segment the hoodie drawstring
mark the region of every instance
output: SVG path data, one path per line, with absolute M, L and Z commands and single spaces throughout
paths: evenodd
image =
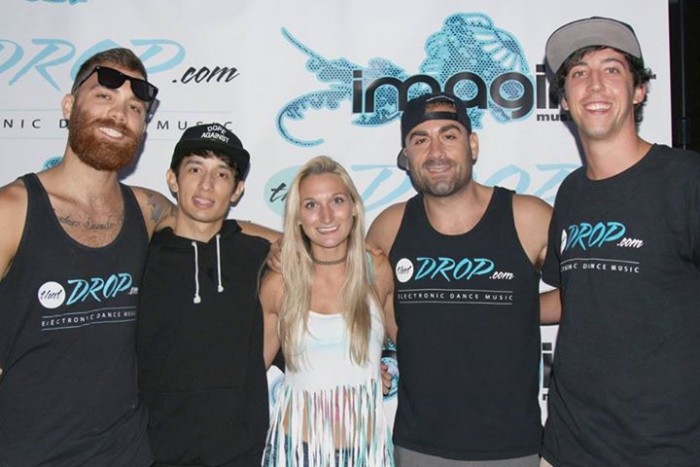
M 221 273 L 221 267 L 220 244 L 220 234 L 216 235 L 217 258 L 218 285 L 217 289 L 219 293 L 223 292 L 224 288 L 222 284 Z
M 198 260 L 198 250 L 197 243 L 193 240 L 191 243 L 194 249 L 195 275 L 195 294 L 193 298 L 193 303 L 197 304 L 201 303 L 201 298 L 199 293 L 200 289 L 199 281 L 198 277 L 199 273 Z M 216 239 L 217 263 L 217 277 L 218 281 L 217 290 L 221 294 L 224 290 L 222 283 L 221 264 L 220 241 L 220 234 L 216 234 Z
M 198 276 L 199 272 L 198 263 L 198 250 L 196 242 L 192 240 L 191 245 L 193 246 L 194 250 L 195 274 L 195 294 L 193 300 L 193 304 L 198 304 L 201 302 L 201 298 L 199 294 L 199 281 Z

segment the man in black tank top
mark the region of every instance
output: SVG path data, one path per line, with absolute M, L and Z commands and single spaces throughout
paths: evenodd
M 72 91 L 62 101 L 63 115 L 69 120 L 68 140 L 62 161 L 51 169 L 24 177 L 0 189 L 0 215 L 5 233 L 0 238 L 0 299 L 3 324 L 0 328 L 0 465 L 95 466 L 148 466 L 153 462 L 146 436 L 146 412 L 139 400 L 136 379 L 135 337 L 136 301 L 149 238 L 153 231 L 169 220 L 170 203 L 160 194 L 119 184 L 118 171 L 132 162 L 144 137 L 147 114 L 158 90 L 146 80 L 146 71 L 140 59 L 129 50 L 118 48 L 97 53 L 79 68 Z
M 478 138 L 472 129 L 463 101 L 451 94 L 438 93 L 425 95 L 408 102 L 401 120 L 401 150 L 397 164 L 408 172 L 418 194 L 407 202 L 390 206 L 376 218 L 369 231 L 368 241 L 389 254 L 395 277 L 394 315 L 387 318 L 388 333 L 396 341 L 400 376 L 397 414 L 394 427 L 397 466 L 446 466 L 535 467 L 539 462 L 541 427 L 538 401 L 540 348 L 539 328 L 540 320 L 539 269 L 545 255 L 551 208 L 537 197 L 518 195 L 501 188 L 484 186 L 472 180 L 472 168 L 478 157 Z M 558 321 L 557 294 L 547 294 L 542 310 L 544 322 Z
M 145 409 L 137 394 L 135 341 L 136 303 L 149 239 L 153 232 L 173 223 L 173 205 L 161 194 L 139 187 L 128 187 L 119 183 L 118 172 L 133 161 L 144 138 L 147 116 L 159 90 L 148 81 L 143 63 L 131 50 L 116 47 L 93 55 L 79 67 L 71 92 L 62 99 L 63 116 L 69 120 L 67 143 L 61 163 L 47 170 L 26 176 L 0 188 L 0 220 L 4 228 L 0 240 L 0 362 L 0 466 L 105 467 L 146 467 L 153 461 L 147 441 Z M 245 229 L 264 236 L 275 232 L 245 222 Z
M 4 228 L 0 240 L 0 315 L 4 316 L 0 332 L 0 465 L 69 467 L 82 466 L 148 466 L 153 462 L 146 436 L 146 412 L 137 395 L 135 342 L 136 302 L 148 243 L 153 232 L 173 223 L 173 205 L 161 194 L 139 187 L 128 187 L 119 183 L 119 171 L 133 162 L 145 135 L 147 116 L 159 90 L 148 81 L 142 61 L 130 50 L 116 47 L 93 55 L 80 66 L 70 93 L 62 99 L 62 113 L 68 121 L 68 140 L 61 163 L 38 174 L 30 174 L 0 188 L 0 219 Z M 276 232 L 245 222 L 246 231 L 273 236 Z

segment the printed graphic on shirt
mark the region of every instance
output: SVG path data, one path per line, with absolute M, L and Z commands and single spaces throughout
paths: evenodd
M 466 258 L 432 257 L 418 256 L 413 259 L 403 258 L 398 261 L 395 268 L 395 274 L 399 283 L 407 284 L 407 288 L 398 288 L 396 292 L 397 301 L 404 304 L 418 304 L 433 303 L 462 305 L 466 304 L 483 305 L 512 305 L 513 299 L 513 291 L 502 286 L 515 278 L 515 274 L 511 272 L 498 270 L 496 263 L 492 260 L 487 258 Z M 475 279 L 482 279 L 493 280 L 493 287 L 478 287 L 469 287 Z M 425 288 L 420 286 L 426 284 Z
M 627 228 L 623 223 L 615 221 L 603 221 L 595 223 L 581 222 L 576 224 L 572 224 L 562 230 L 560 249 L 562 257 L 560 264 L 561 273 L 584 270 L 639 274 L 641 270 L 641 263 L 637 261 L 619 257 L 616 253 L 620 253 L 624 250 L 633 249 L 640 249 L 644 247 L 644 240 L 627 236 Z
M 54 312 L 41 316 L 41 331 L 50 331 L 88 326 L 97 324 L 118 323 L 136 320 L 136 304 L 127 304 L 123 306 L 115 306 L 113 300 L 120 296 L 127 295 L 138 295 L 138 288 L 134 284 L 131 274 L 123 272 L 112 274 L 106 277 L 76 278 L 68 279 L 62 282 L 56 281 L 46 281 L 38 288 L 37 298 L 42 307 Z

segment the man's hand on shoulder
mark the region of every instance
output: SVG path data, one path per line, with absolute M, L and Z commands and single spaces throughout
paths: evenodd
M 271 243 L 273 243 L 279 240 L 282 234 L 281 232 L 280 232 L 250 221 L 237 220 L 237 222 L 240 226 L 244 234 L 261 237 L 267 240 Z
M 281 273 L 282 268 L 281 261 L 281 247 L 282 233 L 264 226 L 248 221 L 237 220 L 243 232 L 248 235 L 257 236 L 265 239 L 270 242 L 270 248 L 266 260 L 267 267 L 276 272 Z
M 281 245 L 282 237 L 280 237 L 275 241 L 270 243 L 270 248 L 268 254 L 266 258 L 266 266 L 271 270 L 281 274 L 282 272 L 281 249 Z

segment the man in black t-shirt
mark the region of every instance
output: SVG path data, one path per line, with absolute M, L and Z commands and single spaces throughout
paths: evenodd
M 700 321 L 700 155 L 646 142 L 636 132 L 652 74 L 644 65 L 640 44 L 631 26 L 613 19 L 596 17 L 570 22 L 553 32 L 546 45 L 546 60 L 555 76 L 553 90 L 576 125 L 586 164 L 562 182 L 555 203 L 542 279 L 561 290 L 562 314 L 549 392 L 542 465 L 582 467 L 609 466 L 700 466 Z

